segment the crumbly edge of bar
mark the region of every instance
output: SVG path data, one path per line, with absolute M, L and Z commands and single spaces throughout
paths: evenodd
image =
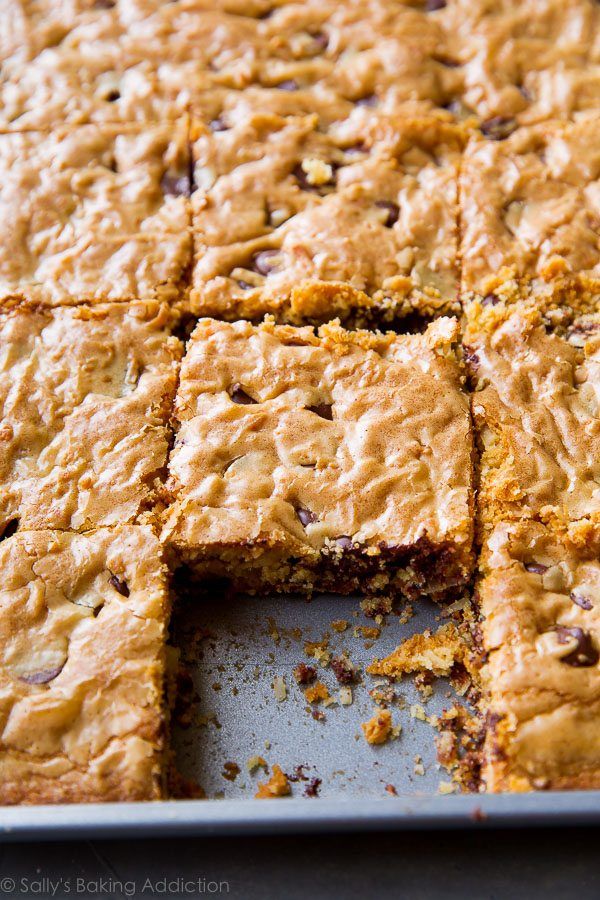
M 293 555 L 288 548 L 263 542 L 240 544 L 218 544 L 196 548 L 173 545 L 178 560 L 187 567 L 194 578 L 201 581 L 224 580 L 235 590 L 259 595 L 272 592 L 310 595 L 319 591 L 345 595 L 357 592 L 374 595 L 393 591 L 411 599 L 428 596 L 439 602 L 449 601 L 470 580 L 474 557 L 468 546 L 445 540 L 437 544 L 424 535 L 415 544 L 402 547 L 382 545 L 370 548 L 355 545 L 347 550 L 333 544 L 319 550 Z
M 562 336 L 580 320 L 592 317 L 600 329 L 600 282 L 591 290 L 589 280 L 580 283 L 573 282 L 543 296 L 538 296 L 526 290 L 517 282 L 503 283 L 497 293 L 491 293 L 483 297 L 472 294 L 465 303 L 462 325 L 462 349 L 468 371 L 472 352 L 468 339 L 468 330 L 490 334 L 516 311 L 535 325 L 542 324 L 547 331 Z M 573 549 L 584 551 L 591 546 L 600 548 L 600 516 L 593 513 L 575 520 L 565 518 L 556 510 L 546 509 L 543 516 L 532 516 L 532 511 L 522 501 L 485 490 L 487 476 L 500 468 L 505 457 L 505 450 L 500 437 L 488 429 L 485 448 L 472 413 L 474 437 L 476 447 L 475 458 L 476 490 L 478 498 L 475 514 L 475 536 L 479 545 L 498 523 L 539 520 L 552 530 L 555 535 Z M 477 375 L 472 369 L 469 374 L 471 406 L 477 401 Z
M 412 324 L 420 319 L 424 324 L 427 320 L 441 316 L 459 314 L 461 309 L 458 294 L 452 298 L 443 298 L 439 292 L 415 289 L 406 278 L 407 293 L 403 300 L 390 299 L 380 292 L 372 297 L 346 283 L 333 281 L 306 280 L 292 288 L 290 295 L 273 298 L 263 298 L 259 289 L 248 290 L 247 296 L 220 304 L 208 304 L 204 298 L 201 287 L 191 287 L 187 299 L 187 307 L 192 314 L 199 317 L 212 317 L 229 321 L 244 319 L 257 323 L 266 315 L 273 315 L 278 322 L 296 325 L 320 325 L 338 317 L 347 328 L 368 328 L 395 327 L 399 330 L 410 330 Z

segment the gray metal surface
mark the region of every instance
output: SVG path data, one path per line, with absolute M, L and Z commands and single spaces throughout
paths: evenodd
M 365 617 L 356 598 L 321 596 L 310 601 L 276 598 L 239 598 L 187 604 L 180 610 L 175 634 L 186 665 L 192 672 L 199 702 L 194 709 L 194 724 L 186 730 L 173 729 L 180 771 L 199 782 L 209 798 L 252 798 L 265 772 L 248 773 L 247 760 L 257 755 L 291 773 L 300 765 L 308 778 L 321 778 L 321 798 L 385 798 L 387 785 L 393 785 L 399 794 L 436 794 L 440 780 L 449 779 L 437 766 L 433 726 L 411 715 L 411 706 L 420 705 L 430 717 L 451 704 L 449 685 L 441 682 L 435 686 L 434 695 L 425 703 L 410 678 L 395 687 L 399 700 L 391 705 L 394 725 L 402 725 L 401 736 L 378 747 L 366 744 L 359 725 L 373 715 L 376 706 L 368 691 L 385 680 L 366 675 L 365 670 L 374 657 L 388 655 L 404 637 L 428 627 L 437 628 L 440 608 L 425 602 L 415 605 L 415 616 L 404 626 L 393 613 L 382 624 L 379 639 L 366 639 L 357 628 L 373 628 L 376 622 Z M 360 674 L 361 682 L 352 687 L 352 705 L 318 706 L 326 718 L 316 722 L 292 671 L 299 662 L 316 663 L 305 651 L 305 641 L 319 642 L 326 636 L 331 656 L 338 656 L 345 650 Z M 331 668 L 317 666 L 318 676 L 336 698 L 340 687 Z M 224 776 L 224 763 L 236 763 L 241 771 L 233 782 Z M 287 698 L 278 702 L 273 687 L 275 678 L 284 680 Z M 197 643 L 190 636 L 198 626 L 213 635 Z M 348 621 L 348 628 L 339 634 L 332 627 L 332 621 Z M 415 756 L 422 760 L 425 775 L 415 774 Z M 291 789 L 300 797 L 307 782 L 296 782 Z M 189 618 L 187 636 L 182 616 Z
M 392 704 L 394 724 L 403 725 L 398 739 L 373 748 L 363 740 L 359 725 L 371 715 L 374 705 L 368 691 L 380 680 L 363 673 L 373 657 L 385 655 L 410 633 L 439 625 L 440 609 L 424 602 L 415 607 L 415 616 L 403 626 L 396 615 L 388 616 L 376 641 L 367 639 L 354 629 L 375 624 L 363 615 L 358 600 L 320 596 L 313 601 L 215 597 L 209 601 L 192 598 L 180 605 L 174 628 L 175 639 L 192 674 L 197 694 L 189 728 L 174 728 L 174 746 L 182 773 L 200 782 L 209 800 L 156 803 L 0 808 L 0 841 L 153 835 L 281 833 L 377 829 L 456 828 L 600 823 L 600 792 L 544 793 L 508 796 L 438 795 L 438 784 L 448 776 L 436 766 L 433 727 L 411 715 L 411 705 L 420 704 L 430 717 L 455 700 L 448 685 L 439 682 L 431 699 L 425 703 L 409 678 L 395 688 L 401 700 Z M 300 661 L 314 663 L 305 653 L 305 641 L 321 641 L 327 634 L 332 655 L 346 651 L 361 674 L 352 705 L 325 707 L 325 721 L 315 721 L 291 672 Z M 289 774 L 301 765 L 307 777 L 322 779 L 319 798 L 304 797 L 306 781 L 293 782 L 293 797 L 266 801 L 252 799 L 265 772 L 249 773 L 245 764 L 253 755 L 263 756 L 270 766 L 277 762 Z M 339 688 L 330 667 L 318 672 L 334 697 Z M 277 701 L 273 688 L 275 676 L 285 679 L 287 699 Z M 224 777 L 226 763 L 236 763 L 241 770 L 233 781 Z M 331 627 L 332 620 L 348 620 L 348 628 L 339 634 Z M 415 774 L 415 757 L 422 759 L 424 775 Z M 390 796 L 385 787 L 392 783 L 399 796 Z

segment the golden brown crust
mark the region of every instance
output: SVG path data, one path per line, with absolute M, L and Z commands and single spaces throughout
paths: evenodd
M 597 553 L 573 553 L 539 523 L 498 524 L 485 545 L 478 593 L 483 617 L 483 642 L 489 658 L 483 672 L 488 720 L 488 729 L 484 757 L 484 780 L 488 791 L 600 787 L 600 608 L 598 601 L 600 586 L 600 559 Z
M 453 56 L 460 64 L 462 82 L 461 105 L 491 126 L 498 117 L 508 128 L 551 119 L 567 120 L 586 111 L 597 112 L 600 47 L 598 39 L 600 19 L 597 6 L 588 0 L 524 0 L 518 3 L 508 0 L 449 0 L 444 12 L 446 30 L 453 35 Z
M 169 335 L 175 320 L 164 305 L 151 302 L 42 310 L 17 309 L 0 316 L 0 533 L 11 521 L 25 528 L 54 528 L 84 530 L 101 525 L 130 523 L 152 506 L 167 459 L 170 436 L 168 424 L 175 392 L 182 346 L 178 339 Z
M 468 410 L 453 344 L 458 334 L 455 320 L 439 319 L 421 336 L 346 331 L 334 323 L 314 329 L 241 322 L 230 324 L 203 318 L 192 336 L 182 368 L 175 409 L 179 427 L 170 462 L 171 503 L 167 511 L 164 536 L 197 570 L 214 565 L 241 579 L 244 565 L 266 584 L 313 589 L 316 567 L 330 557 L 329 567 L 354 554 L 385 568 L 386 553 L 401 555 L 411 549 L 440 554 L 439 569 L 423 587 L 425 592 L 440 590 L 445 579 L 469 576 L 472 531 L 472 445 Z
M 597 234 L 600 215 L 598 184 L 600 172 L 600 119 L 595 117 L 568 124 L 558 121 L 516 130 L 506 140 L 473 139 L 468 145 L 460 168 L 462 292 L 474 291 L 482 295 L 495 291 L 501 269 L 504 281 L 521 280 L 536 294 L 544 296 L 574 279 L 587 278 L 596 297 L 600 296 L 600 251 Z
M 52 306 L 117 300 L 154 299 L 178 301 L 191 254 L 188 200 L 189 190 L 187 121 L 157 125 L 142 130 L 89 126 L 43 133 L 0 134 L 0 304 L 23 300 Z
M 245 92 L 239 102 L 225 101 L 217 130 L 198 122 L 193 147 L 196 189 L 193 195 L 195 260 L 190 301 L 194 313 L 234 319 L 241 317 L 255 319 L 268 312 L 285 321 L 306 321 L 298 296 L 311 295 L 313 309 L 319 305 L 321 321 L 357 308 L 379 320 L 416 311 L 429 316 L 456 308 L 458 287 L 457 242 L 457 173 L 464 132 L 436 118 L 405 119 L 357 106 L 349 117 L 334 122 L 332 108 L 325 105 L 325 116 L 304 113 L 302 97 L 293 115 L 294 101 L 282 104 L 275 94 Z M 329 308 L 332 288 L 336 293 L 345 292 L 344 300 Z
M 499 522 L 520 519 L 540 519 L 573 546 L 600 546 L 600 426 L 598 417 L 600 390 L 600 319 L 598 313 L 575 316 L 550 305 L 544 312 L 533 303 L 503 303 L 496 298 L 488 303 L 474 302 L 468 308 L 464 335 L 465 353 L 476 388 L 470 401 L 481 450 L 479 501 L 478 509 L 484 531 Z
M 149 528 L 127 526 L 79 535 L 53 531 L 23 532 L 1 542 L 0 553 L 3 581 L 0 593 L 0 803 L 21 803 L 157 799 L 162 796 L 164 717 L 164 647 L 169 608 L 166 580 L 159 544 Z

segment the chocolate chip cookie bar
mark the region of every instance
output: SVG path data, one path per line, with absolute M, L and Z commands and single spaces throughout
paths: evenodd
M 48 530 L 19 533 L 0 543 L 0 564 L 3 575 L 0 591 L 0 800 L 1 804 L 76 802 L 159 799 L 163 795 L 165 691 L 165 636 L 169 612 L 167 581 L 159 544 L 149 527 L 126 527 L 99 530 L 82 535 Z
M 234 320 L 238 318 L 260 319 L 266 312 L 291 323 L 322 322 L 337 316 L 346 319 L 358 310 L 367 321 L 384 321 L 414 313 L 431 316 L 456 308 L 459 278 L 457 244 L 457 186 L 463 131 L 436 118 L 412 119 L 385 115 L 366 107 L 355 108 L 347 118 L 332 122 L 329 114 L 286 115 L 281 101 L 272 98 L 273 112 L 255 95 L 226 108 L 215 120 L 195 124 L 193 218 L 195 248 L 190 305 L 193 313 Z
M 483 619 L 483 643 L 489 657 L 483 671 L 487 720 L 483 775 L 484 784 L 489 791 L 600 787 L 600 557 L 595 551 L 575 552 L 565 548 L 541 523 L 522 523 L 499 524 L 487 540 L 482 561 L 483 572 L 478 592 Z
M 440 318 L 422 334 L 408 335 L 344 330 L 335 322 L 319 328 L 276 326 L 271 319 L 260 325 L 200 320 L 187 346 L 175 406 L 178 430 L 169 465 L 168 495 L 163 538 L 197 577 L 228 579 L 236 589 L 310 594 L 314 589 L 337 593 L 394 591 L 413 598 L 424 594 L 441 601 L 468 581 L 472 567 L 473 467 L 469 412 L 455 347 L 458 335 L 457 320 Z
M 462 92 L 455 104 L 462 115 L 476 114 L 483 132 L 513 131 L 517 126 L 552 119 L 570 119 L 586 111 L 597 111 L 600 74 L 600 14 L 593 0 L 526 0 L 522 3 L 508 2 L 490 3 L 485 0 L 448 0 L 444 15 L 445 31 L 453 36 L 453 55 L 462 77 Z
M 600 155 L 600 118 L 596 117 L 571 124 L 555 122 L 519 129 L 508 136 L 498 134 L 469 142 L 461 166 L 461 236 L 462 290 L 485 296 L 518 286 L 522 294 L 544 297 L 557 296 L 574 285 L 580 293 L 600 297 L 600 249 L 598 244 Z
M 542 310 L 534 304 L 496 302 L 473 302 L 468 309 L 464 337 L 465 355 L 473 378 L 472 411 L 481 449 L 479 497 L 479 514 L 484 531 L 498 523 L 519 519 L 536 519 L 546 524 L 568 543 L 581 548 L 600 545 L 600 423 L 598 418 L 600 391 L 600 314 L 576 314 L 564 308 Z
M 188 203 L 189 181 L 187 121 L 151 126 L 143 130 L 89 126 L 43 133 L 0 134 L 0 305 L 18 301 L 49 305 L 155 298 L 177 303 L 192 254 Z
M 131 522 L 153 506 L 166 465 L 170 435 L 168 424 L 177 381 L 181 342 L 170 334 L 174 319 L 164 306 L 151 302 L 42 310 L 16 309 L 0 315 L 0 535 L 23 529 L 55 528 L 79 530 Z
M 451 38 L 443 29 L 443 13 L 430 2 L 419 6 L 381 0 L 354 0 L 340 4 L 337 0 L 301 3 L 293 2 L 235 7 L 201 1 L 173 6 L 164 3 L 158 14 L 147 19 L 141 30 L 134 24 L 133 34 L 142 34 L 145 44 L 181 66 L 181 75 L 193 102 L 199 76 L 210 87 L 245 89 L 252 85 L 289 91 L 330 89 L 336 96 L 358 103 L 393 104 L 396 110 L 428 112 L 446 105 L 460 89 L 461 75 L 452 58 Z
M 149 123 L 186 116 L 189 100 L 181 85 L 181 80 L 171 67 L 154 65 L 149 59 L 140 60 L 135 53 L 126 54 L 121 41 L 95 41 L 90 46 L 49 48 L 33 63 L 24 65 L 13 75 L 0 82 L 0 131 L 47 131 L 67 125 L 77 126 L 85 123 L 110 124 Z

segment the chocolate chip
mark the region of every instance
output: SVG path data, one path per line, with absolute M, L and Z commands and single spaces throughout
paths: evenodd
M 229 393 L 231 400 L 235 403 L 243 405 L 248 405 L 257 403 L 242 387 L 239 383 L 236 383 L 230 388 Z
M 94 4 L 94 8 L 103 10 L 115 8 L 116 4 L 115 0 L 95 0 Z
M 322 779 L 317 777 L 313 777 L 306 786 L 304 790 L 304 796 L 309 797 L 318 797 L 320 787 L 322 783 Z
M 296 513 L 301 523 L 306 528 L 308 525 L 318 521 L 318 517 L 310 510 L 306 508 L 302 507 L 296 507 Z
M 351 537 L 344 535 L 335 538 L 337 544 L 343 549 L 353 549 L 354 543 Z
M 590 634 L 579 627 L 568 627 L 560 626 L 555 629 L 559 643 L 565 644 L 574 639 L 578 643 L 573 651 L 566 656 L 561 658 L 561 662 L 565 663 L 574 667 L 588 667 L 596 665 L 600 657 L 600 655 L 594 645 Z
M 497 305 L 500 301 L 499 297 L 493 293 L 488 293 L 483 297 L 482 301 L 482 305 L 486 306 L 490 305 L 492 306 Z
M 29 674 L 20 676 L 19 680 L 28 684 L 33 685 L 44 684 L 50 682 L 58 676 L 64 667 L 64 663 L 56 667 L 49 669 L 42 670 Z
M 277 89 L 290 92 L 298 90 L 298 85 L 296 81 L 292 79 L 288 79 L 280 82 L 275 85 Z
M 588 597 L 572 592 L 571 591 L 570 598 L 574 604 L 585 610 L 590 610 L 594 607 L 591 601 Z
M 458 61 L 450 57 L 442 55 L 436 55 L 431 57 L 434 61 L 447 68 L 451 68 L 452 69 L 460 67 L 461 63 Z
M 113 89 L 107 93 L 104 99 L 108 102 L 115 102 L 120 99 L 120 91 L 116 89 Z
M 490 139 L 497 140 L 503 140 L 509 137 L 515 130 L 517 125 L 514 119 L 500 116 L 495 116 L 481 123 L 480 130 L 484 135 Z
M 242 458 L 242 456 L 237 456 L 226 462 L 222 470 L 222 474 L 225 474 L 232 465 L 238 460 Z
M 318 404 L 313 406 L 307 407 L 309 411 L 314 413 L 324 419 L 331 421 L 333 420 L 332 409 L 332 404 Z
M 225 123 L 221 117 L 217 117 L 209 122 L 209 127 L 212 132 L 221 132 L 229 130 L 229 126 Z
M 269 275 L 272 271 L 276 270 L 277 266 L 273 262 L 274 259 L 280 256 L 280 251 L 273 249 L 269 249 L 256 252 L 252 257 L 251 260 L 250 268 L 260 274 L 265 276 Z
M 118 593 L 125 597 L 129 597 L 130 593 L 129 587 L 126 582 L 111 572 L 110 574 L 109 583 Z
M 480 359 L 476 351 L 467 345 L 463 345 L 463 354 L 465 363 L 472 369 L 475 370 L 479 367 Z
M 447 0 L 425 0 L 425 11 L 430 12 L 437 11 L 446 7 L 447 5 Z
M 256 286 L 243 280 L 239 279 L 238 278 L 237 283 L 242 289 L 247 290 L 253 289 Z
M 369 148 L 367 146 L 364 142 L 358 142 L 352 145 L 351 145 L 344 149 L 344 153 L 350 156 L 367 154 L 369 152 Z
M 162 191 L 164 196 L 178 196 L 191 197 L 191 184 L 189 174 L 178 174 L 169 172 L 165 172 L 162 177 L 160 182 Z
M 295 668 L 293 672 L 294 677 L 298 684 L 303 685 L 309 684 L 315 680 L 316 676 L 316 669 L 313 667 L 301 662 Z
M 532 96 L 531 94 L 525 86 L 521 84 L 517 84 L 516 86 L 519 91 L 525 100 L 526 98 L 527 102 L 532 100 Z
M 392 201 L 380 200 L 375 202 L 375 206 L 379 208 L 387 210 L 387 214 L 383 223 L 385 227 L 391 228 L 398 221 L 400 209 L 398 204 Z
M 548 567 L 542 564 L 537 563 L 533 562 L 534 563 L 528 563 L 524 564 L 526 571 L 536 574 L 543 574 L 547 571 Z
M 329 43 L 329 36 L 325 32 L 319 31 L 311 34 L 311 36 L 316 45 L 322 50 L 326 49 Z
M 16 519 L 9 520 L 4 527 L 4 528 L 0 535 L 0 542 L 11 537 L 15 534 L 19 527 L 20 522 L 18 518 L 14 518 Z
M 378 103 L 378 99 L 377 95 L 372 93 L 364 96 L 354 101 L 357 106 L 371 107 L 375 107 Z
M 354 681 L 355 677 L 355 673 L 352 665 L 349 660 L 344 657 L 335 657 L 331 659 L 331 667 L 339 684 L 348 685 Z

